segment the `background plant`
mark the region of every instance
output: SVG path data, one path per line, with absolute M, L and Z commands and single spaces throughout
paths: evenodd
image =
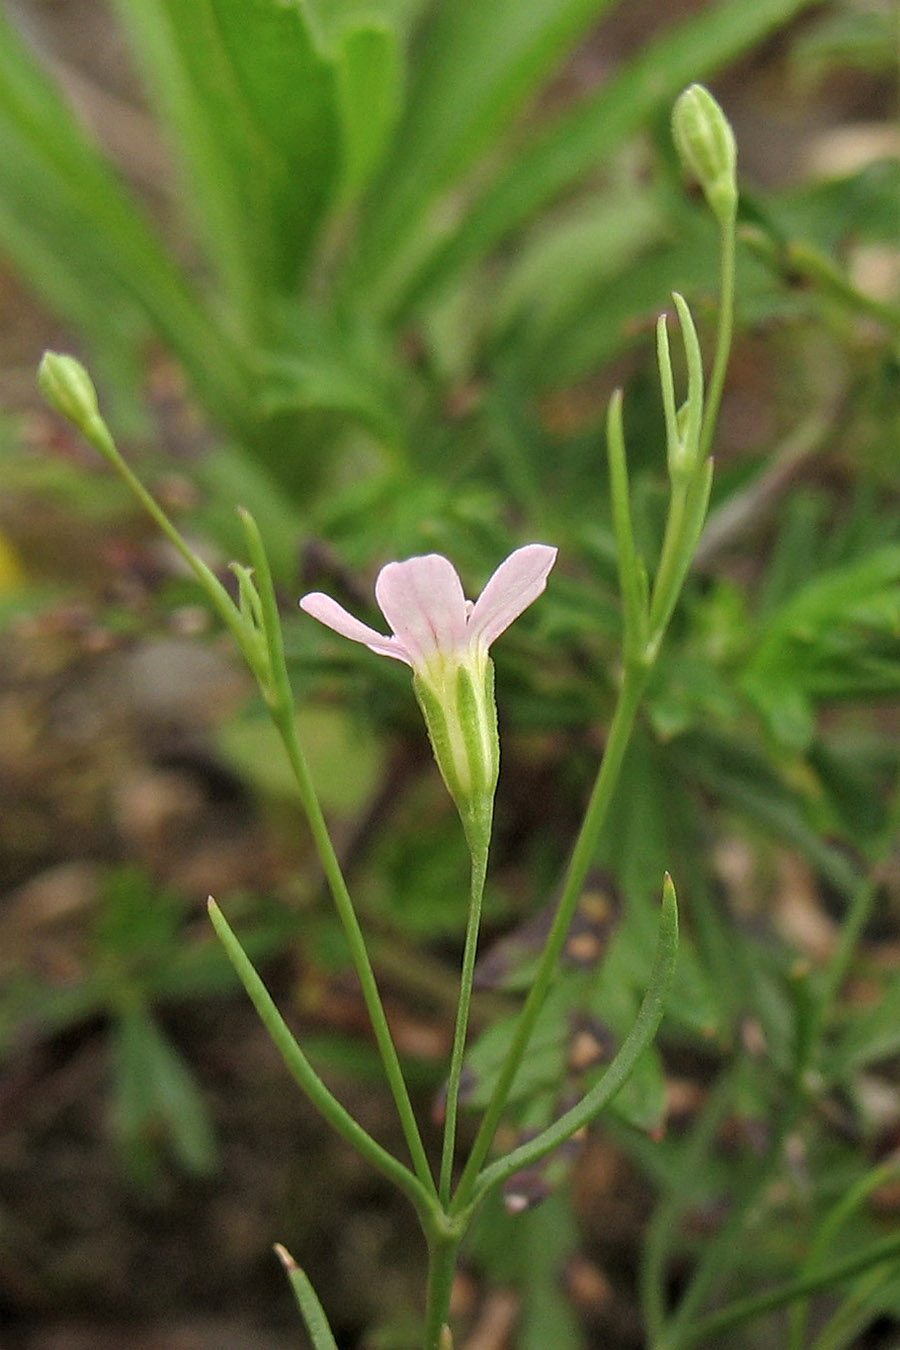
M 190 466 L 205 488 L 201 517 L 224 550 L 236 546 L 229 502 L 240 497 L 259 515 L 280 580 L 292 576 L 299 537 L 333 542 L 326 569 L 342 578 L 391 556 L 438 546 L 476 577 L 525 535 L 557 539 L 573 560 L 569 579 L 503 657 L 504 716 L 531 736 L 548 775 L 575 748 L 548 822 L 530 834 L 514 890 L 487 897 L 508 922 L 541 906 L 559 866 L 560 841 L 587 788 L 593 751 L 577 750 L 610 716 L 620 631 L 610 521 L 594 509 L 602 397 L 584 396 L 584 382 L 624 361 L 639 540 L 651 556 L 661 514 L 660 466 L 650 453 L 661 415 L 645 372 L 646 324 L 673 284 L 702 300 L 710 287 L 708 216 L 687 197 L 659 127 L 681 84 L 720 68 L 805 6 L 711 6 L 659 38 L 596 93 L 521 116 L 599 6 L 437 11 L 407 6 L 368 25 L 350 8 L 340 34 L 258 6 L 260 47 L 268 20 L 295 27 L 268 47 L 291 68 L 249 90 L 244 77 L 205 88 L 195 53 L 239 14 L 233 6 L 198 7 L 189 32 L 171 7 L 128 4 L 122 11 L 184 171 L 182 218 L 191 217 L 195 245 L 165 250 L 11 29 L 2 36 L 5 153 L 0 187 L 4 247 L 83 340 L 115 406 L 137 431 L 146 412 L 136 401 L 148 343 L 163 340 L 186 370 L 215 430 L 215 451 Z M 711 525 L 625 769 L 625 800 L 642 804 L 613 822 L 601 853 L 629 910 L 609 945 L 603 1014 L 613 1030 L 627 1015 L 608 991 L 637 985 L 654 876 L 667 864 L 681 880 L 693 938 L 668 1039 L 670 1052 L 709 1053 L 711 1073 L 748 1025 L 765 1030 L 766 1051 L 721 1085 L 724 1119 L 796 1119 L 811 1175 L 792 1188 L 753 1273 L 744 1266 L 732 1292 L 784 1271 L 842 1188 L 865 1197 L 866 1164 L 881 1155 L 884 1133 L 872 1115 L 872 1084 L 889 1080 L 894 979 L 871 958 L 863 966 L 882 1017 L 847 998 L 828 1004 L 873 895 L 859 885 L 874 859 L 890 857 L 895 765 L 889 704 L 896 694 L 896 301 L 860 283 L 869 261 L 896 238 L 897 174 L 888 160 L 781 191 L 744 188 L 736 383 L 760 356 L 777 365 L 749 449 L 720 465 Z M 461 864 L 449 820 L 416 846 L 389 832 L 367 854 L 365 896 L 390 942 L 446 940 L 460 920 L 443 901 Z M 404 771 L 393 817 L 400 820 L 426 788 L 411 749 L 418 731 L 398 685 L 373 680 L 358 660 L 297 627 L 288 633 L 299 688 L 337 698 L 398 750 Z M 784 845 L 806 855 L 836 917 L 857 897 L 832 974 L 808 978 L 829 1039 L 806 1031 L 806 986 L 796 984 L 794 941 L 769 932 L 765 896 L 777 912 Z M 692 1258 L 700 1240 L 671 1226 L 697 1203 L 677 1188 L 684 1162 L 676 1132 L 652 1149 L 632 1130 L 659 1124 L 664 1082 L 659 1063 L 647 1062 L 642 1100 L 624 1103 L 621 1141 L 669 1197 L 651 1243 L 645 1298 L 652 1319 L 664 1270 Z M 833 5 L 792 39 L 796 70 L 809 81 L 832 69 L 888 67 L 890 10 Z M 724 840 L 755 861 L 753 934 L 720 913 L 721 877 L 709 865 Z M 566 992 L 521 1101 L 543 1111 L 564 1088 L 557 1069 L 580 991 Z M 305 137 L 288 135 L 281 90 L 301 84 L 317 110 L 319 164 L 257 153 L 280 135 L 297 156 Z M 696 1143 L 712 1209 L 734 1181 L 713 1109 Z M 891 1286 L 859 1284 L 832 1333 L 846 1339 L 892 1304 Z M 250 711 L 230 734 L 258 781 L 267 785 L 257 720 Z M 354 79 L 378 67 L 383 119 L 353 119 Z M 880 1229 L 870 1200 L 861 1200 L 836 1237 L 855 1251 Z M 524 1256 L 502 1272 L 553 1308 L 552 1279 Z M 510 990 L 529 981 L 527 934 L 494 976 Z M 535 651 L 549 639 L 561 659 L 538 677 Z M 893 900 L 880 890 L 877 911 L 891 932 Z M 784 1115 L 799 1082 L 816 1092 Z M 764 1165 L 780 1172 L 778 1137 Z M 510 800 L 509 840 L 520 825 Z M 9 481 L 33 472 L 18 460 Z M 334 942 L 321 918 L 321 950 Z

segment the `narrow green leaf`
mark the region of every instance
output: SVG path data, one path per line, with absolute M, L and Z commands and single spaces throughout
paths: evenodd
M 823 840 L 806 818 L 801 797 L 791 791 L 753 744 L 710 734 L 706 729 L 699 728 L 684 738 L 675 758 L 683 764 L 683 771 L 695 779 L 715 800 L 729 804 L 771 833 L 798 849 L 837 890 L 847 897 L 855 896 L 860 885 L 860 875 L 841 850 Z
M 64 99 L 30 52 L 10 19 L 0 10 L 0 202 L 0 248 L 6 248 L 40 293 L 65 305 L 64 314 L 98 342 L 105 342 L 108 351 L 128 336 L 135 344 L 142 338 L 144 317 L 148 319 L 190 370 L 201 391 L 224 420 L 239 421 L 241 373 L 227 339 L 213 327 L 125 189 L 77 123 Z
M 517 360 L 525 359 L 537 370 L 565 336 L 572 321 L 590 308 L 595 325 L 599 316 L 592 300 L 601 286 L 634 265 L 636 257 L 658 241 L 666 226 L 655 194 L 644 185 L 625 180 L 575 206 L 570 203 L 550 220 L 544 220 L 524 239 L 511 258 L 508 270 L 491 299 L 489 319 L 500 343 L 512 333 L 516 342 Z
M 660 108 L 667 107 L 686 84 L 714 73 L 812 4 L 815 0 L 722 0 L 663 33 L 593 95 L 555 120 L 525 149 L 519 149 L 505 172 L 491 177 L 479 200 L 461 223 L 455 219 L 417 273 L 390 297 L 395 310 L 408 310 L 484 254 L 541 208 L 599 165 Z
M 617 559 L 624 620 L 626 657 L 632 660 L 645 644 L 647 631 L 647 599 L 643 586 L 643 566 L 637 555 L 632 520 L 629 480 L 622 414 L 622 392 L 618 389 L 610 399 L 607 418 L 607 449 L 610 480 L 610 494 L 617 548 Z
M 450 186 L 502 132 L 510 120 L 589 25 L 597 21 L 613 0 L 455 0 L 449 4 L 433 5 L 419 42 L 405 113 L 376 190 L 368 206 L 360 255 L 360 276 L 367 286 L 405 250 L 405 245 L 438 195 Z
M 315 1350 L 337 1350 L 337 1344 L 332 1333 L 324 1310 L 306 1273 L 301 1269 L 283 1246 L 277 1243 L 275 1250 L 284 1268 L 292 1287 L 296 1300 Z
M 337 1132 L 378 1170 L 395 1184 L 420 1210 L 432 1204 L 421 1182 L 401 1162 L 375 1141 L 324 1085 L 285 1022 L 262 981 L 216 903 L 210 898 L 208 905 L 211 922 L 238 976 L 289 1072 L 314 1105 Z
M 354 28 L 343 39 L 336 62 L 336 72 L 343 145 L 342 196 L 353 198 L 365 186 L 380 165 L 399 117 L 403 70 L 402 56 L 398 36 L 392 28 L 386 25 Z
M 661 1347 L 684 1350 L 691 1346 L 707 1344 L 734 1328 L 778 1307 L 783 1307 L 806 1295 L 822 1290 L 830 1290 L 845 1280 L 886 1262 L 896 1263 L 900 1255 L 900 1235 L 895 1233 L 878 1240 L 851 1255 L 796 1278 L 786 1281 L 759 1295 L 750 1295 L 696 1321 L 674 1340 L 667 1340 L 664 1331 L 657 1343 Z
M 801 750 L 810 744 L 815 730 L 814 707 L 815 698 L 891 696 L 900 688 L 900 661 L 895 638 L 900 627 L 900 547 L 886 543 L 859 560 L 820 572 L 767 617 L 764 629 L 739 678 L 740 688 L 754 703 L 782 743 Z
M 149 1179 L 154 1167 L 155 1142 L 162 1131 L 174 1154 L 188 1172 L 201 1175 L 211 1172 L 216 1165 L 216 1145 L 207 1109 L 190 1069 L 157 1025 L 147 1008 L 140 1006 L 127 1011 L 119 1022 L 116 1037 L 116 1063 L 117 1119 L 120 1138 L 126 1157 L 141 1179 Z
M 307 25 L 297 7 L 272 0 L 195 0 L 188 6 L 173 0 L 116 0 L 116 10 L 144 69 L 149 94 L 163 120 L 183 169 L 186 200 L 233 314 L 246 329 L 258 321 L 257 307 L 266 289 L 290 290 L 300 278 L 325 211 L 334 197 L 339 163 L 339 134 L 334 71 L 313 47 Z

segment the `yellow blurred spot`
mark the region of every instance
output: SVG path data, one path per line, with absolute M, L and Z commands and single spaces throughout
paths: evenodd
M 25 575 L 24 568 L 17 552 L 7 537 L 0 530 L 0 594 L 12 592 L 19 589 L 25 583 Z

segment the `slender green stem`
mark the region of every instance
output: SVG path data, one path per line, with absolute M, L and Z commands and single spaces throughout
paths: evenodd
M 162 509 L 121 455 L 103 419 L 99 415 L 81 429 L 90 442 L 115 469 L 145 510 L 193 572 L 207 595 L 243 650 L 245 645 L 245 633 L 238 610 L 225 589 L 212 571 L 190 548 Z
M 211 900 L 209 904 L 210 917 L 218 937 L 286 1066 L 305 1093 L 333 1128 L 380 1172 L 391 1180 L 413 1203 L 420 1215 L 429 1216 L 436 1208 L 433 1193 L 402 1163 L 375 1141 L 333 1095 L 318 1076 L 279 1012 L 266 988 L 218 906 Z
M 635 659 L 645 649 L 647 638 L 647 582 L 646 573 L 636 550 L 631 513 L 629 479 L 624 437 L 621 390 L 616 390 L 610 400 L 607 417 L 607 438 L 611 504 L 616 541 L 619 582 L 623 605 L 624 651 L 626 661 Z
M 435 1195 L 436 1190 L 400 1063 L 392 1038 L 363 935 L 318 799 L 296 729 L 293 697 L 284 653 L 282 632 L 274 588 L 264 548 L 255 523 L 247 513 L 242 513 L 251 558 L 256 572 L 264 619 L 264 629 L 268 646 L 270 677 L 268 695 L 270 713 L 283 742 L 296 781 L 301 802 L 347 941 L 416 1174 L 424 1186 Z
M 673 484 L 658 568 L 654 579 L 648 623 L 650 645 L 660 641 L 677 598 L 679 586 L 679 573 L 684 570 L 684 539 L 688 500 L 688 487 L 682 482 Z
M 618 778 L 649 669 L 635 665 L 626 668 L 601 765 L 567 872 L 559 905 L 539 963 L 531 989 L 521 1012 L 513 1041 L 496 1084 L 451 1205 L 451 1212 L 456 1213 L 468 1206 L 473 1196 L 476 1180 L 492 1143 L 514 1081 L 554 975 L 586 877 L 593 863 L 601 831 Z
M 633 1026 L 614 1059 L 602 1077 L 577 1104 L 537 1135 L 484 1170 L 477 1181 L 472 1206 L 476 1206 L 491 1188 L 523 1169 L 531 1166 L 590 1122 L 613 1098 L 630 1076 L 638 1059 L 653 1039 L 661 1021 L 675 969 L 678 944 L 678 922 L 676 898 L 671 879 L 667 877 L 664 886 L 656 953 L 646 993 Z
M 882 1262 L 895 1261 L 900 1257 L 900 1234 L 895 1233 L 872 1244 L 862 1251 L 793 1280 L 787 1281 L 764 1293 L 738 1300 L 698 1321 L 674 1340 L 664 1334 L 653 1343 L 653 1350 L 684 1350 L 711 1340 L 734 1327 L 775 1309 L 823 1289 L 827 1289 Z
M 470 901 L 457 1007 L 457 1012 L 447 1088 L 439 1192 L 441 1203 L 447 1207 L 451 1197 L 452 1172 L 456 1143 L 459 1091 L 464 1059 L 479 931 L 488 857 L 487 849 L 483 849 L 472 857 Z
M 787 243 L 782 266 L 783 271 L 790 276 L 795 285 L 799 278 L 818 287 L 827 298 L 848 308 L 850 312 L 870 316 L 888 328 L 895 341 L 900 335 L 900 310 L 897 306 L 884 303 L 860 290 L 841 267 L 815 246 L 801 241 Z
M 667 1260 L 673 1237 L 677 1232 L 677 1219 L 695 1193 L 697 1176 L 702 1175 L 705 1159 L 721 1122 L 731 1102 L 734 1085 L 740 1066 L 736 1065 L 722 1073 L 691 1133 L 681 1149 L 677 1168 L 673 1170 L 674 1183 L 662 1198 L 655 1212 L 645 1241 L 639 1279 L 642 1308 L 649 1339 L 652 1344 L 666 1320 L 665 1290 L 667 1271 Z
M 896 1271 L 892 1264 L 885 1262 L 869 1271 L 856 1281 L 850 1292 L 812 1342 L 809 1350 L 845 1350 L 865 1328 L 872 1323 L 876 1310 L 872 1305 L 872 1300 L 877 1291 L 886 1284 L 896 1280 Z
M 317 798 L 296 731 L 292 691 L 285 658 L 280 618 L 268 561 L 256 523 L 246 511 L 240 513 L 259 588 L 259 607 L 252 602 L 249 614 L 241 614 L 218 579 L 185 542 L 168 517 L 121 456 L 103 419 L 98 414 L 81 430 L 117 471 L 142 505 L 191 568 L 212 603 L 233 634 L 257 680 L 283 742 L 297 782 L 301 802 L 346 935 L 376 1039 L 416 1173 L 423 1186 L 436 1195 L 434 1183 L 363 937 Z M 251 583 L 245 571 L 242 590 L 246 593 Z
M 774 1132 L 764 1155 L 749 1165 L 734 1197 L 728 1217 L 713 1243 L 707 1245 L 694 1271 L 677 1309 L 660 1337 L 660 1343 L 668 1350 L 682 1350 L 685 1345 L 692 1343 L 694 1318 L 712 1288 L 741 1257 L 741 1236 L 751 1209 L 758 1201 L 763 1188 L 782 1158 L 785 1141 L 794 1127 L 805 1103 L 803 1084 L 805 1064 L 797 1064 L 787 1099 L 777 1112 Z
M 821 1028 L 827 1019 L 834 1001 L 846 976 L 860 936 L 870 916 L 878 888 L 873 880 L 867 879 L 859 882 L 854 890 L 835 945 L 825 969 L 820 989 L 818 1014 Z
M 461 1240 L 461 1234 L 450 1235 L 442 1233 L 429 1235 L 429 1262 L 424 1350 L 444 1350 L 448 1343 L 449 1308 L 457 1257 Z
M 876 1189 L 900 1176 L 900 1159 L 890 1158 L 862 1177 L 836 1204 L 821 1223 L 804 1261 L 803 1274 L 812 1273 L 820 1264 L 821 1258 L 840 1230 L 865 1201 Z M 789 1350 L 801 1350 L 805 1343 L 808 1318 L 808 1304 L 805 1299 L 793 1309 L 790 1328 Z
M 723 392 L 732 339 L 735 285 L 736 219 L 733 215 L 728 222 L 722 226 L 721 236 L 720 285 L 717 338 L 712 369 L 710 376 L 700 439 L 700 455 L 703 460 L 709 455 Z

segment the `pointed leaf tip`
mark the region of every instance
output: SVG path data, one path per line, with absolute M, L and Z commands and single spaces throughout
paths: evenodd
M 283 1245 L 279 1243 L 275 1243 L 273 1249 L 286 1272 L 290 1274 L 299 1269 L 296 1261 Z

